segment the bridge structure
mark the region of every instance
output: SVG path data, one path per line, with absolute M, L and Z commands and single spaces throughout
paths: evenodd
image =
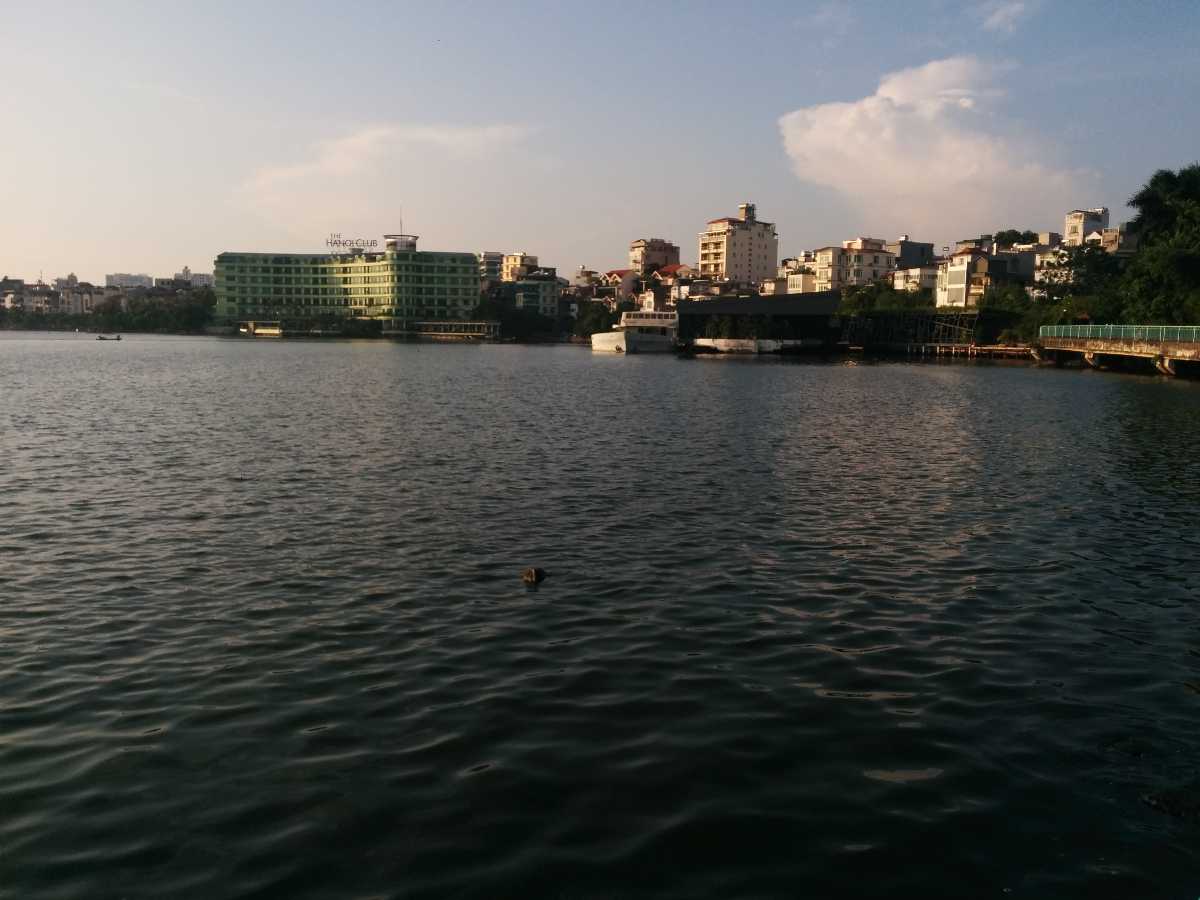
M 1079 355 L 1087 365 L 1099 368 L 1103 365 L 1106 357 L 1140 358 L 1150 360 L 1158 371 L 1170 375 L 1177 374 L 1176 363 L 1181 362 L 1191 363 L 1200 362 L 1200 326 L 1114 325 L 1058 325 L 1039 328 L 1039 358 L 1060 362 L 1066 357 Z

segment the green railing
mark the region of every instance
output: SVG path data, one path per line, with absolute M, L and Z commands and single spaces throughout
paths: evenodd
M 1129 340 L 1171 342 L 1200 342 L 1200 326 L 1154 326 L 1132 325 L 1058 325 L 1056 326 L 1040 326 L 1039 333 L 1040 338 L 1065 338 Z

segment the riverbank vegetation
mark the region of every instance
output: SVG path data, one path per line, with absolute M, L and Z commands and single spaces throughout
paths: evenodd
M 211 321 L 216 298 L 210 287 L 165 294 L 130 292 L 123 306 L 120 298 L 109 298 L 98 302 L 90 314 L 49 313 L 0 307 L 0 329 L 19 330 L 178 333 L 201 333 Z
M 1137 212 L 1126 228 L 1138 248 L 1126 255 L 1109 253 L 1094 245 L 1065 248 L 1061 260 L 1050 269 L 1048 280 L 1037 283 L 1037 296 L 1031 296 L 1020 283 L 992 287 L 984 296 L 979 310 L 1006 314 L 1013 324 L 998 337 L 1006 342 L 1035 340 L 1040 326 L 1069 323 L 1163 325 L 1200 325 L 1200 163 L 1175 171 L 1160 169 L 1128 203 Z M 932 308 L 935 300 L 929 292 L 905 293 L 883 283 L 844 289 L 840 311 L 844 315 Z M 1002 245 L 1037 240 L 1033 232 L 1008 229 L 993 236 Z

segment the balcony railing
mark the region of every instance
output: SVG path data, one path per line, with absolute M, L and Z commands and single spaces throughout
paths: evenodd
M 1063 338 L 1162 341 L 1200 343 L 1200 326 L 1156 326 L 1134 325 L 1059 325 L 1055 326 L 1040 326 L 1039 337 Z

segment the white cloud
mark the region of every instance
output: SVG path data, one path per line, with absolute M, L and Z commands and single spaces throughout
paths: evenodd
M 992 2 L 984 5 L 980 11 L 984 17 L 982 25 L 986 30 L 1010 34 L 1014 32 L 1020 19 L 1031 12 L 1031 4 L 1020 0 L 999 0 L 999 2 Z
M 513 124 L 496 124 L 480 126 L 420 125 L 384 124 L 365 127 L 354 133 L 318 144 L 311 160 L 297 164 L 270 166 L 259 170 L 251 180 L 250 186 L 257 189 L 268 188 L 290 182 L 299 182 L 315 179 L 347 178 L 359 174 L 385 157 L 409 149 L 421 149 L 445 152 L 458 157 L 477 157 L 523 140 L 531 131 L 527 126 Z
M 481 160 L 519 145 L 534 130 L 522 124 L 502 123 L 475 126 L 386 123 L 368 126 L 348 134 L 312 145 L 304 161 L 263 166 L 240 186 L 235 198 L 254 214 L 270 222 L 289 239 L 310 241 L 313 234 L 372 221 L 392 221 L 402 204 L 426 193 L 432 181 L 451 182 L 451 176 L 466 176 Z
M 789 112 L 778 120 L 785 148 L 799 179 L 834 189 L 855 207 L 866 229 L 891 233 L 909 232 L 921 239 L 951 239 L 994 228 L 1015 227 L 1043 228 L 1058 222 L 1063 210 L 1079 202 L 1084 173 L 1056 168 L 1049 161 L 1049 149 L 1036 141 L 1003 134 L 995 127 L 1003 124 L 988 112 L 988 105 L 1001 93 L 992 87 L 1003 68 L 963 55 L 884 75 L 874 94 L 856 101 L 821 104 Z

